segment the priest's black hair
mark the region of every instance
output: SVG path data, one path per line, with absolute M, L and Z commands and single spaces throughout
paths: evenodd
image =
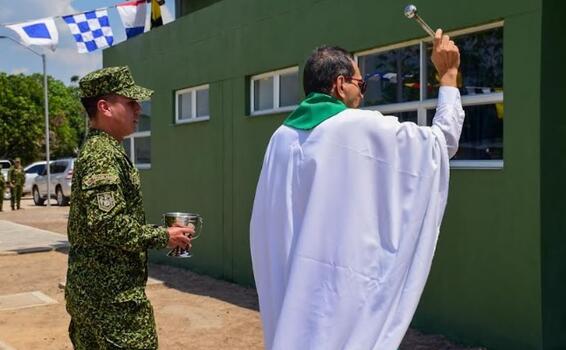
M 321 93 L 330 94 L 334 82 L 337 77 L 341 75 L 347 78 L 351 78 L 354 74 L 353 55 L 345 49 L 339 47 L 321 46 L 314 50 L 306 62 L 303 75 L 303 84 L 305 95 L 306 96 L 313 92 L 317 92 Z

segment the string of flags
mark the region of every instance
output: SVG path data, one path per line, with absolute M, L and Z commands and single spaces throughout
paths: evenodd
M 151 3 L 150 21 L 149 30 L 164 24 L 160 7 L 165 4 L 165 0 L 131 0 L 109 7 L 63 16 L 51 17 L 30 21 L 5 25 L 5 27 L 14 31 L 18 34 L 23 44 L 28 45 L 48 46 L 54 52 L 59 40 L 59 34 L 54 19 L 60 17 L 66 23 L 77 44 L 78 53 L 87 53 L 112 46 L 114 39 L 108 15 L 108 8 L 116 8 L 125 29 L 127 40 L 146 31 L 147 3 Z

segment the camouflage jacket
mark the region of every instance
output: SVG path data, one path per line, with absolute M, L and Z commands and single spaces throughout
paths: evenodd
M 91 129 L 75 163 L 72 184 L 72 198 L 68 223 L 68 237 L 70 244 L 66 287 L 65 294 L 69 313 L 74 317 L 116 303 L 133 301 L 138 302 L 146 300 L 144 288 L 147 280 L 147 248 L 164 248 L 168 241 L 168 235 L 165 229 L 146 224 L 140 188 L 140 181 L 138 172 L 127 157 L 121 144 L 105 132 Z
M 8 174 L 8 183 L 12 185 L 12 186 L 23 187 L 23 186 L 25 182 L 25 173 L 22 167 L 18 168 L 16 168 L 13 166 L 9 169 Z
M 4 176 L 1 172 L 0 175 L 0 190 L 4 190 L 5 188 L 5 181 Z M 0 200 L 3 200 L 3 196 L 1 199 L 0 197 Z M 1 192 L 0 195 L 2 195 Z

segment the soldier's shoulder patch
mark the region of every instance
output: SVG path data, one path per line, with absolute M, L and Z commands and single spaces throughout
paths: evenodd
M 103 185 L 119 184 L 119 179 L 118 175 L 105 173 L 103 174 L 98 174 L 88 175 L 84 177 L 82 183 L 82 187 L 85 189 Z
M 105 212 L 108 212 L 114 208 L 116 204 L 114 197 L 114 194 L 111 192 L 105 192 L 97 194 L 97 200 L 99 209 Z

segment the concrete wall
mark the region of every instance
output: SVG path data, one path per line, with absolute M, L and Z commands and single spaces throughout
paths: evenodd
M 204 236 L 194 243 L 194 258 L 182 261 L 164 258 L 161 252 L 152 256 L 160 262 L 178 265 L 246 285 L 253 284 L 249 251 L 248 227 L 255 187 L 265 148 L 271 134 L 281 123 L 286 114 L 249 117 L 248 79 L 250 75 L 302 64 L 313 48 L 322 44 L 340 45 L 354 52 L 422 37 L 422 29 L 402 17 L 403 3 L 398 1 L 340 0 L 232 0 L 213 1 L 170 24 L 105 51 L 104 65 L 129 64 L 139 82 L 156 90 L 152 108 L 152 169 L 142 172 L 148 219 L 157 223 L 160 213 L 171 210 L 189 210 L 201 213 L 206 219 Z M 541 109 L 539 88 L 541 84 L 541 2 L 530 0 L 473 1 L 423 0 L 414 2 L 430 25 L 452 30 L 504 20 L 504 83 L 505 93 L 504 168 L 500 170 L 451 170 L 451 191 L 433 268 L 414 323 L 419 329 L 443 333 L 470 344 L 482 344 L 495 349 L 543 349 L 541 277 L 541 170 L 553 167 L 551 160 L 541 163 Z M 174 126 L 174 90 L 209 83 L 211 121 Z M 545 221 L 554 229 L 549 245 L 559 243 L 560 217 Z M 544 318 L 556 328 L 565 327 L 553 315 Z M 545 301 L 556 302 L 559 295 L 551 293 Z M 549 122 L 547 134 L 556 136 Z M 554 339 L 557 331 L 552 331 L 547 339 Z M 558 146 L 549 140 L 544 147 Z M 548 188 L 548 196 L 559 200 Z M 545 286 L 550 286 L 553 279 L 550 275 Z M 549 79 L 553 71 L 544 71 Z

